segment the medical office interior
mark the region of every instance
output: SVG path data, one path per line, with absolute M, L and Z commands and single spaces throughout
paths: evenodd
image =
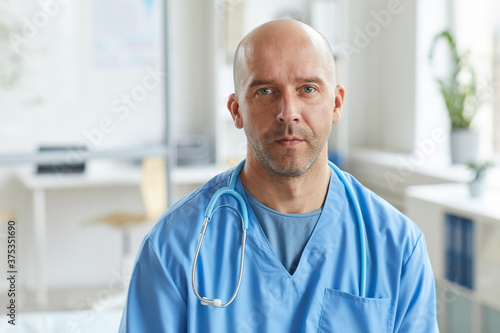
M 410 217 L 424 232 L 436 280 L 438 320 L 441 332 L 500 332 L 500 0 L 425 0 L 275 0 L 121 0 L 43 0 L 39 2 L 0 0 L 0 309 L 1 332 L 115 332 L 118 328 L 132 264 L 143 237 L 169 205 L 245 157 L 246 141 L 243 131 L 235 128 L 226 107 L 227 96 L 233 92 L 232 59 L 236 45 L 243 36 L 259 24 L 277 18 L 295 18 L 316 27 L 331 43 L 336 60 L 337 81 L 347 89 L 341 122 L 333 127 L 329 143 L 329 155 L 334 162 Z M 452 149 L 452 125 L 444 95 L 451 106 L 461 98 L 441 87 L 437 80 L 467 92 L 465 118 L 475 112 L 471 122 L 462 126 L 461 132 L 473 132 Z M 456 44 L 463 71 L 454 76 L 455 65 L 449 36 Z

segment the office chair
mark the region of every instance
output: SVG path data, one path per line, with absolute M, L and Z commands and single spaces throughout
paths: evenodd
M 13 211 L 7 210 L 0 210 L 0 222 L 4 222 L 6 223 L 11 220 L 15 220 L 16 216 L 16 215 Z

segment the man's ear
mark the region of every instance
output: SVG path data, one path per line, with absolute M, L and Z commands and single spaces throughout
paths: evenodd
M 232 117 L 236 128 L 241 129 L 243 128 L 243 123 L 241 114 L 239 109 L 239 105 L 237 97 L 235 93 L 234 93 L 229 96 L 227 104 L 227 107 Z
M 332 123 L 334 124 L 338 123 L 341 119 L 342 107 L 344 101 L 345 91 L 344 87 L 342 85 L 338 85 L 336 86 L 335 97 L 335 104 Z

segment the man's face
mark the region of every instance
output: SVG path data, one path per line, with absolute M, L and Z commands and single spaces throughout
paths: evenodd
M 323 52 L 319 52 L 317 47 L 312 47 L 311 41 L 296 41 L 286 40 L 284 41 L 254 45 L 251 49 L 247 49 L 241 72 L 241 81 L 238 91 L 238 95 L 229 100 L 228 105 L 238 128 L 244 128 L 248 141 L 248 160 L 256 159 L 263 168 L 278 176 L 293 177 L 304 174 L 313 164 L 321 153 L 326 152 L 328 139 L 332 124 L 340 121 L 340 107 L 336 108 L 336 91 L 333 69 Z

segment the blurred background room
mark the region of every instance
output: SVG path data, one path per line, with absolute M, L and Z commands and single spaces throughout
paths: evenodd
M 242 37 L 259 24 L 278 18 L 293 18 L 312 25 L 330 41 L 336 59 L 337 81 L 347 89 L 341 122 L 333 127 L 329 143 L 329 158 L 411 218 L 423 230 L 436 279 L 438 320 L 441 332 L 500 332 L 500 0 L 278 0 L 274 1 L 252 0 L 52 0 L 30 1 L 0 0 L 0 275 L 16 279 L 0 278 L 0 332 L 117 332 L 133 262 L 142 240 L 167 207 L 223 170 L 233 166 L 246 156 L 246 139 L 242 130 L 235 129 L 226 105 L 228 95 L 233 92 L 232 63 L 234 50 Z M 12 299 L 15 304 L 15 327 L 8 322 Z

